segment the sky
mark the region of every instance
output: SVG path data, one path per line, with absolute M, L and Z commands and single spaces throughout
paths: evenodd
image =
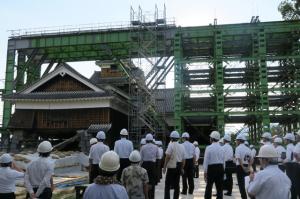
M 281 20 L 281 16 L 277 9 L 281 0 L 164 0 L 71 0 L 0 0 L 0 88 L 3 88 L 4 82 L 6 58 L 7 41 L 10 34 L 9 30 L 59 26 L 70 25 L 105 23 L 111 22 L 116 23 L 129 23 L 130 19 L 130 7 L 137 10 L 139 5 L 144 12 L 154 13 L 155 5 L 162 10 L 165 3 L 166 8 L 167 18 L 174 18 L 177 26 L 198 26 L 211 24 L 216 17 L 219 24 L 244 23 L 250 22 L 251 16 L 259 16 L 261 21 L 277 21 Z M 84 64 L 75 64 L 75 69 L 79 70 L 82 74 L 89 77 L 95 69 L 86 70 L 80 70 Z M 173 75 L 167 77 L 167 81 L 173 81 Z

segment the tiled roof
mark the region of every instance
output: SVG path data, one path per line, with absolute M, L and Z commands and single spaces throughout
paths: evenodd
M 101 130 L 102 131 L 106 132 L 110 130 L 111 126 L 111 123 L 106 123 L 108 124 L 91 124 L 88 129 L 87 132 L 90 133 L 95 133 Z
M 4 95 L 3 98 L 5 100 L 18 100 L 33 99 L 31 100 L 40 99 L 70 99 L 89 98 L 104 97 L 108 97 L 112 95 L 107 92 L 103 92 L 87 91 L 74 91 L 70 92 L 39 92 L 24 94 L 16 93 L 8 95 Z
M 174 89 L 158 89 L 154 91 L 153 92 L 153 97 L 155 100 L 155 107 L 157 111 L 163 113 L 163 112 L 168 113 L 173 113 L 174 111 L 174 97 L 175 93 Z

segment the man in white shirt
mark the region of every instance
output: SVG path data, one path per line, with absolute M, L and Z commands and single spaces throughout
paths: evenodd
M 50 158 L 50 154 L 53 148 L 52 147 L 51 143 L 47 141 L 43 141 L 43 142 L 39 144 L 37 150 L 39 154 L 40 157 L 36 160 L 35 160 L 28 165 L 25 175 L 25 186 L 27 190 L 28 193 L 26 198 L 37 198 L 50 199 L 52 198 L 52 194 L 54 187 L 53 183 L 54 165 Z
M 251 151 L 244 143 L 246 140 L 246 136 L 240 133 L 236 138 L 237 147 L 235 151 L 236 164 L 237 166 L 236 170 L 237 174 L 237 178 L 239 189 L 241 196 L 242 199 L 247 199 L 247 196 L 245 188 L 245 181 L 244 179 L 248 174 L 249 176 L 250 168 L 252 161 Z
M 206 182 L 205 197 L 205 199 L 211 199 L 212 193 L 212 189 L 214 182 L 217 190 L 217 199 L 222 199 L 223 197 L 223 179 L 224 175 L 225 161 L 224 152 L 222 147 L 218 142 L 220 139 L 220 135 L 218 131 L 212 131 L 210 135 L 210 137 L 211 145 L 207 146 L 205 150 L 203 166 L 204 170 L 204 178 Z
M 285 133 L 287 134 L 283 137 L 287 145 L 286 146 L 286 158 L 284 161 L 284 163 L 286 171 L 287 176 L 289 177 L 292 183 L 291 190 L 291 197 L 292 199 L 296 199 L 297 197 L 297 189 L 299 189 L 296 185 L 297 180 L 297 176 L 295 176 L 294 167 L 294 161 L 293 153 L 295 146 L 294 147 L 295 137 L 293 133 Z
M 123 129 L 120 131 L 120 135 L 121 139 L 116 141 L 114 147 L 114 151 L 119 155 L 120 159 L 120 168 L 118 172 L 117 179 L 120 180 L 123 169 L 129 166 L 130 164 L 129 157 L 131 153 L 133 150 L 133 143 L 129 140 L 128 139 L 128 134 L 129 136 L 127 129 Z
M 250 182 L 247 190 L 250 197 L 255 197 L 255 199 L 289 199 L 289 190 L 291 186 L 291 183 L 288 177 L 279 169 L 277 165 L 278 155 L 274 147 L 270 145 L 263 145 L 260 150 L 258 157 L 260 158 L 260 162 L 263 169 L 256 174 L 252 173 L 250 176 Z
M 195 142 L 193 143 L 195 147 L 195 158 L 194 173 L 194 178 L 199 178 L 199 164 L 200 152 L 199 145 L 197 141 L 193 141 Z
M 179 197 L 179 193 L 180 185 L 179 187 L 180 176 L 183 170 L 185 163 L 185 150 L 183 146 L 184 145 L 179 144 L 178 141 L 180 137 L 178 132 L 176 131 L 172 131 L 170 135 L 171 140 L 165 153 L 166 154 L 164 166 L 163 171 L 165 174 L 167 169 L 166 179 L 165 182 L 164 199 L 170 199 L 170 190 L 172 186 L 174 188 L 174 192 L 173 199 L 178 199 Z
M 164 152 L 162 146 L 162 141 L 156 141 L 156 146 L 157 144 L 158 148 L 159 155 L 157 160 L 156 163 L 158 174 L 157 179 L 158 183 L 159 183 L 162 177 L 162 173 L 163 161 L 163 154 Z
M 104 132 L 103 131 L 99 131 L 96 136 L 97 142 L 97 143 L 92 146 L 91 145 L 89 156 L 90 169 L 89 176 L 89 183 L 93 183 L 95 178 L 99 175 L 99 166 L 100 160 L 102 156 L 105 152 L 109 151 L 109 147 L 103 143 L 106 138 L 106 136 Z
M 185 161 L 184 173 L 182 176 L 182 180 L 183 186 L 181 194 L 186 195 L 188 189 L 188 194 L 192 195 L 194 190 L 194 180 L 193 176 L 194 172 L 195 156 L 195 146 L 189 141 L 190 135 L 186 132 L 185 131 L 182 135 L 182 138 L 184 142 L 181 144 L 184 146 L 186 154 Z
M 226 180 L 224 181 L 224 185 L 223 189 L 226 189 L 227 191 L 228 192 L 223 195 L 231 196 L 232 192 L 233 182 L 232 174 L 235 170 L 236 167 L 233 161 L 234 156 L 232 147 L 230 144 L 231 140 L 231 136 L 227 134 L 225 134 L 223 138 L 225 144 L 224 144 L 222 148 L 223 148 L 225 157 L 225 168 Z
M 261 137 L 264 144 L 265 145 L 272 145 L 271 140 L 272 142 L 272 137 L 271 133 L 268 132 L 264 132 Z
M 16 190 L 15 183 L 16 185 L 16 180 L 24 177 L 24 173 L 22 172 L 23 171 L 14 165 L 12 157 L 8 154 L 4 154 L 0 156 L 0 198 L 3 199 L 14 199 L 15 197 L 15 193 L 14 193 Z

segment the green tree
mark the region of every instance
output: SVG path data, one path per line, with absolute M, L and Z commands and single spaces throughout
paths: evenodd
M 283 0 L 278 7 L 278 11 L 281 13 L 284 20 L 299 20 L 300 18 L 300 0 Z

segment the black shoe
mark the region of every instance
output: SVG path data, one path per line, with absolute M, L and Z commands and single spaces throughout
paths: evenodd
M 181 192 L 182 195 L 187 195 L 187 192 Z
M 212 196 L 217 196 L 217 194 L 213 194 Z
M 232 196 L 232 194 L 227 192 L 228 193 L 226 193 L 223 195 Z

